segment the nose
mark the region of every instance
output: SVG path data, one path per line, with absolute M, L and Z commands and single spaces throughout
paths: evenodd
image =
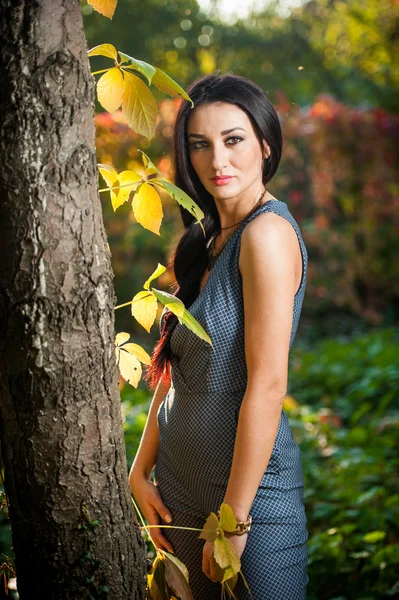
M 228 159 L 228 150 L 223 142 L 217 142 L 213 145 L 212 156 L 212 167 L 214 171 L 220 174 L 225 169 L 229 162 Z

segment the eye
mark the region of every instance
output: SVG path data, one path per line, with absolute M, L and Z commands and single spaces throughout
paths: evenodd
M 202 144 L 206 144 L 206 142 L 200 141 L 189 144 L 190 149 L 199 150 L 203 148 Z M 235 145 L 241 141 L 243 141 L 243 138 L 239 136 L 230 136 L 226 141 L 226 143 L 231 141 L 229 140 L 237 140 L 233 143 L 227 145 L 231 146 Z
M 237 142 L 233 144 L 228 144 L 231 145 L 236 145 L 236 143 L 243 140 L 243 138 L 239 136 L 233 136 L 229 138 L 228 137 L 227 141 L 233 140 L 237 140 L 239 141 Z

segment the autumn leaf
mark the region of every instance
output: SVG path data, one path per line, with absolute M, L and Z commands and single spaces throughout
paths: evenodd
M 230 540 L 223 535 L 216 537 L 214 544 L 214 557 L 218 564 L 224 569 L 228 569 L 228 572 L 225 572 L 225 580 L 228 579 L 240 571 L 241 566 L 241 562 L 235 547 Z
M 112 114 L 121 106 L 124 92 L 124 81 L 122 71 L 118 68 L 114 67 L 109 69 L 97 82 L 97 94 L 98 100 L 105 110 Z
M 136 344 L 133 343 L 125 344 L 130 337 L 130 333 L 122 332 L 116 335 L 115 342 L 115 350 L 117 363 L 122 377 L 129 383 L 136 388 L 141 378 L 142 372 L 141 361 L 145 364 L 150 364 L 151 360 L 149 355 L 143 348 Z
M 152 326 L 156 318 L 158 304 L 156 299 L 152 292 L 146 291 L 141 291 L 133 297 L 131 308 L 131 314 L 145 330 L 149 333 Z
M 124 203 L 128 200 L 131 192 L 135 190 L 142 180 L 142 176 L 134 171 L 130 170 L 126 170 L 119 173 L 118 178 L 120 186 L 118 197 L 118 202 Z
M 162 222 L 163 212 L 161 199 L 157 191 L 153 187 L 146 183 L 143 183 L 135 194 L 132 203 L 132 207 L 136 220 L 145 228 L 160 236 L 160 226 Z
M 117 4 L 117 0 L 87 0 L 87 3 L 93 7 L 93 9 L 112 20 Z
M 142 150 L 138 149 L 138 153 L 139 151 L 142 155 L 142 158 L 145 169 L 147 175 L 158 174 L 160 174 L 160 172 L 147 155 Z
M 114 211 L 123 203 L 118 200 L 119 189 L 111 189 L 115 186 L 119 186 L 118 172 L 111 166 L 104 164 L 97 164 L 98 168 L 101 175 L 105 181 L 107 185 L 110 190 L 111 201 Z
M 212 542 L 216 539 L 219 522 L 217 515 L 212 511 L 209 516 L 208 516 L 200 534 L 199 537 L 208 541 Z
M 232 508 L 226 503 L 222 503 L 220 507 L 220 516 L 219 518 L 220 522 L 220 526 L 223 531 L 233 532 L 237 526 L 237 521 L 234 515 Z
M 94 47 L 88 51 L 88 56 L 97 56 L 99 55 L 113 59 L 116 61 L 118 60 L 118 53 L 116 49 L 113 45 L 108 43 L 104 43 Z
M 147 86 L 140 78 L 133 74 L 125 71 L 124 74 L 124 93 L 122 101 L 122 113 L 128 124 L 133 130 L 149 139 L 153 138 L 155 132 L 158 109 L 157 103 L 153 95 Z

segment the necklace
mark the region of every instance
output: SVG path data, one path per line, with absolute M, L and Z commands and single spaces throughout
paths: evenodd
M 251 210 L 243 219 L 231 226 L 223 228 L 219 228 L 213 235 L 209 244 L 208 251 L 208 263 L 207 267 L 210 272 L 220 254 L 228 241 L 236 230 L 235 229 L 227 235 L 224 241 L 221 245 L 216 251 L 215 246 L 215 241 L 222 229 L 228 229 L 235 226 L 239 225 L 253 214 L 261 204 L 262 199 L 266 192 L 265 189 L 253 208 Z

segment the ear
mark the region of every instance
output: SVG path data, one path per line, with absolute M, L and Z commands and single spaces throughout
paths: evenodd
M 263 140 L 263 148 L 264 146 L 263 154 L 263 158 L 266 159 L 270 156 L 271 152 L 271 151 L 270 147 L 265 140 Z

